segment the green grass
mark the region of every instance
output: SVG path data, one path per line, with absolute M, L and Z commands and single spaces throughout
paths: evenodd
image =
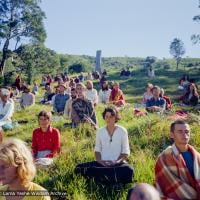
M 53 126 L 60 129 L 62 146 L 61 152 L 51 167 L 47 169 L 38 170 L 37 176 L 36 176 L 34 181 L 42 185 L 50 191 L 67 191 L 68 199 L 75 200 L 117 199 L 124 200 L 126 199 L 127 190 L 135 183 L 140 182 L 154 183 L 154 167 L 157 155 L 170 144 L 169 135 L 169 126 L 171 122 L 167 115 L 160 116 L 156 114 L 150 114 L 147 116 L 140 118 L 133 116 L 133 105 L 140 102 L 144 91 L 145 84 L 149 82 L 156 84 L 166 89 L 166 94 L 169 94 L 173 99 L 176 95 L 176 91 L 178 80 L 185 71 L 181 70 L 177 71 L 173 70 L 156 70 L 156 78 L 151 79 L 146 76 L 144 71 L 137 69 L 139 70 L 135 70 L 135 76 L 128 79 L 123 79 L 118 76 L 119 72 L 113 71 L 109 71 L 110 75 L 109 80 L 115 80 L 119 81 L 123 90 L 126 95 L 126 99 L 129 104 L 120 110 L 121 118 L 120 125 L 121 125 L 128 129 L 131 154 L 129 158 L 129 162 L 134 168 L 135 174 L 134 183 L 126 186 L 122 192 L 118 193 L 107 188 L 103 188 L 95 184 L 92 180 L 88 181 L 80 177 L 75 176 L 73 172 L 76 165 L 80 163 L 94 160 L 94 154 L 93 150 L 95 141 L 95 131 L 90 127 L 86 125 L 83 125 L 75 129 L 64 128 L 63 125 L 66 120 L 56 121 L 52 122 Z M 5 137 L 15 137 L 25 140 L 30 146 L 31 142 L 32 132 L 34 128 L 38 127 L 37 119 L 37 115 L 42 109 L 51 110 L 50 106 L 37 104 L 29 109 L 19 111 L 14 114 L 14 120 L 28 120 L 28 124 L 22 124 L 14 130 L 5 131 Z M 199 113 L 197 109 L 188 108 L 191 112 L 189 120 L 192 129 L 191 142 L 200 152 L 200 125 Z M 103 126 L 104 124 L 101 114 L 104 108 L 104 105 L 99 105 L 96 110 L 99 126 Z M 199 70 L 196 69 L 188 71 L 191 77 L 196 78 L 199 84 L 200 83 Z M 172 114 L 177 108 L 176 107 L 171 110 Z M 40 97 L 44 91 L 40 90 Z M 54 197 L 53 199 L 62 199 L 58 198 Z

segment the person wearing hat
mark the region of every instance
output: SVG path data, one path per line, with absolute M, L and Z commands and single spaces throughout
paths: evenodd
M 6 124 L 11 122 L 11 118 L 14 112 L 14 103 L 10 98 L 10 94 L 9 90 L 3 88 L 2 90 L 1 88 L 0 99 L 1 99 L 0 104 L 0 127 L 1 127 Z
M 34 94 L 30 92 L 30 88 L 27 86 L 24 88 L 24 92 L 22 94 L 21 101 L 20 103 L 23 108 L 34 105 L 35 103 L 35 98 Z
M 63 114 L 66 102 L 69 98 L 69 94 L 65 94 L 66 85 L 64 84 L 60 84 L 59 87 L 59 92 L 60 90 L 59 95 L 58 93 L 55 97 L 55 100 L 53 106 L 54 109 L 56 113 L 61 114 Z

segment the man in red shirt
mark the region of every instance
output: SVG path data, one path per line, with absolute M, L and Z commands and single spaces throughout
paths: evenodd
M 35 129 L 33 132 L 32 139 L 32 150 L 34 158 L 38 159 L 39 158 L 51 158 L 55 156 L 60 150 L 60 133 L 58 129 L 52 127 L 51 124 L 51 113 L 46 111 L 41 111 L 38 116 L 38 122 L 40 127 Z

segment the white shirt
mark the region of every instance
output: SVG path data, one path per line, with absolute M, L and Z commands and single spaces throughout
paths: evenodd
M 129 146 L 128 135 L 127 131 L 125 128 L 118 125 L 114 132 L 112 138 L 110 136 L 106 128 L 107 127 L 104 127 L 98 130 L 96 136 L 95 152 L 100 152 L 101 154 L 101 159 L 104 160 L 117 160 L 121 153 L 122 154 L 128 154 L 129 156 L 130 152 Z
M 1 121 L 11 120 L 11 118 L 14 112 L 14 101 L 10 99 L 9 99 L 3 107 L 3 103 L 4 102 L 0 101 L 0 115 L 3 115 L 3 119 L 2 117 L 0 120 Z
M 104 90 L 103 92 L 102 88 L 99 92 L 99 103 L 108 103 L 109 101 L 109 99 L 111 91 L 110 89 L 108 90 Z
M 71 119 L 72 105 L 72 98 L 70 97 L 66 102 L 64 110 L 64 112 L 63 116 L 66 118 L 67 118 Z
M 93 88 L 94 89 L 90 90 L 87 89 L 85 93 L 87 99 L 91 101 L 92 101 L 93 104 L 97 104 L 98 102 L 98 97 L 97 90 Z

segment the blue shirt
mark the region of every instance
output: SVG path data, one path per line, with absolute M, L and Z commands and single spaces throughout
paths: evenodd
M 63 112 L 65 107 L 66 102 L 69 98 L 69 95 L 67 94 L 58 94 L 55 96 L 54 107 L 56 112 Z
M 188 169 L 192 177 L 194 177 L 194 161 L 192 153 L 189 151 L 185 151 L 187 152 L 181 152 L 182 155 Z
M 157 106 L 163 108 L 164 111 L 166 103 L 165 99 L 159 97 L 158 99 L 154 99 L 152 96 L 152 98 L 147 100 L 146 104 L 146 108 L 147 107 Z

